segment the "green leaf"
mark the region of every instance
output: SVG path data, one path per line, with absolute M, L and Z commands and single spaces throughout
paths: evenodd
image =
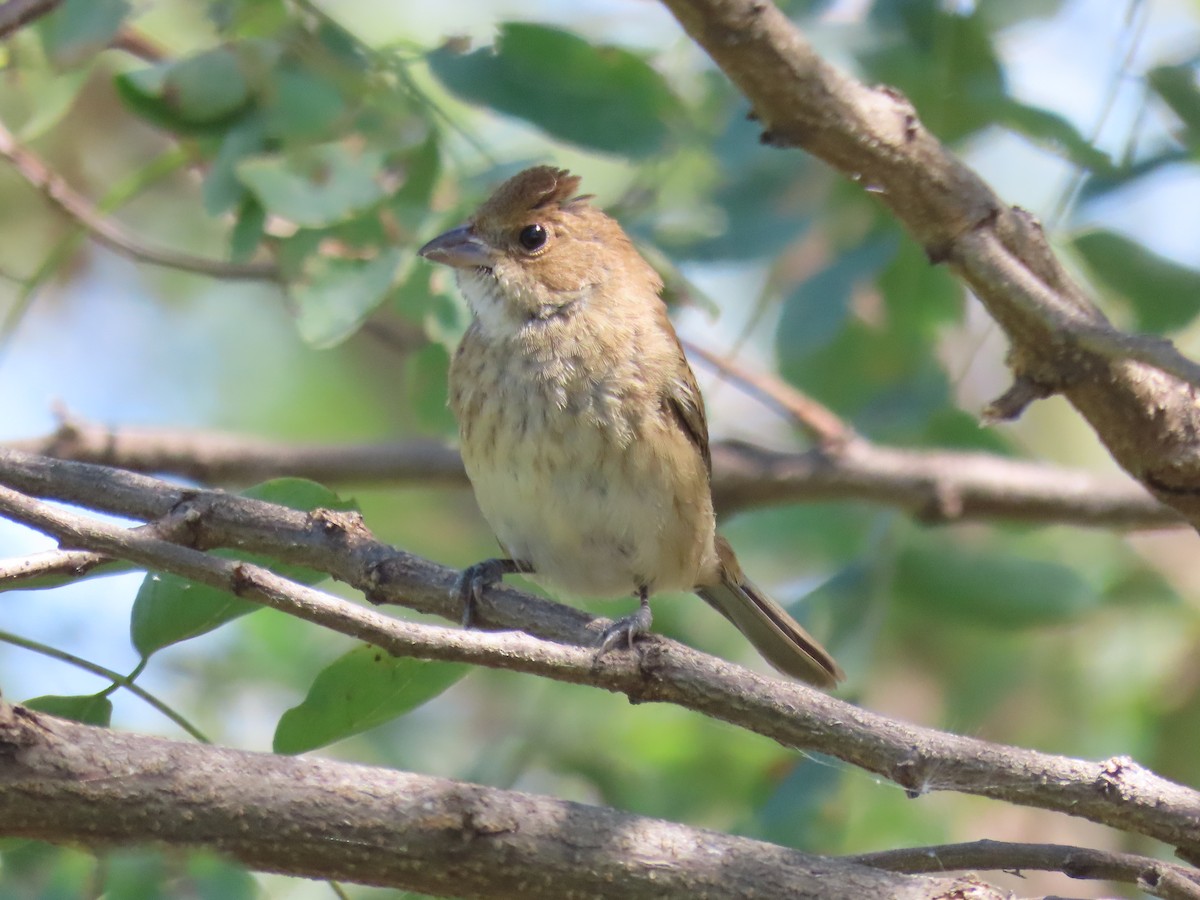
M 780 355 L 792 358 L 803 356 L 812 350 L 826 346 L 843 328 L 850 314 L 850 302 L 854 290 L 865 282 L 869 282 L 895 252 L 896 242 L 892 237 L 868 240 L 868 241 L 842 254 L 823 270 L 801 282 L 784 301 L 777 333 L 777 344 Z
M 22 42 L 20 35 L 7 39 L 12 46 L 11 53 L 21 53 L 20 77 L 22 90 L 10 92 L 3 107 L 6 123 L 25 144 L 34 141 L 59 123 L 72 109 L 81 91 L 93 72 L 94 66 L 89 65 L 77 67 L 68 72 L 58 72 L 49 65 L 47 60 L 39 59 L 39 49 L 29 42 Z
M 136 650 L 145 658 L 166 647 L 207 633 L 230 621 L 261 609 L 261 605 L 237 597 L 224 591 L 202 584 L 198 584 L 173 574 L 149 572 L 143 580 L 135 597 L 131 615 L 131 640 Z M 238 558 L 227 552 L 218 551 L 213 554 L 227 559 Z
M 453 434 L 456 429 L 455 420 L 447 405 L 448 391 L 447 381 L 451 355 L 444 344 L 432 343 L 409 355 L 407 362 L 407 382 L 410 399 L 419 425 L 426 431 L 443 434 Z
M 870 17 L 879 30 L 873 49 L 859 59 L 870 81 L 897 86 L 914 105 L 926 127 L 944 141 L 957 141 L 993 123 L 994 107 L 1006 94 L 1003 69 L 994 48 L 988 21 L 977 10 L 966 16 L 941 4 L 926 2 L 873 3 Z
M 971 547 L 947 538 L 914 540 L 898 554 L 893 589 L 895 599 L 926 617 L 988 627 L 1027 628 L 1072 621 L 1101 603 L 1099 595 L 1073 570 L 1060 564 Z
M 510 22 L 503 24 L 493 47 L 462 55 L 445 46 L 427 57 L 432 71 L 447 88 L 468 102 L 484 105 L 532 123 L 557 138 L 589 148 L 634 157 L 645 157 L 660 151 L 667 142 L 671 123 L 680 116 L 681 106 L 660 75 L 644 59 L 622 48 L 593 45 L 569 32 L 543 26 Z
M 186 864 L 186 874 L 191 883 L 192 890 L 189 894 L 199 900 L 255 900 L 262 896 L 254 876 L 238 864 L 206 851 L 188 853 Z
M 997 122 L 1029 138 L 1036 143 L 1057 153 L 1083 169 L 1105 173 L 1114 168 L 1108 155 L 1098 149 L 1064 117 L 1050 111 L 1006 98 L 997 104 L 995 114 Z
M 358 508 L 354 500 L 341 498 L 337 493 L 321 484 L 309 479 L 294 477 L 281 477 L 257 484 L 240 492 L 240 496 L 276 504 L 297 510 L 308 512 L 318 509 L 328 509 L 342 511 L 352 511 Z
M 274 214 L 307 228 L 321 228 L 339 222 L 378 203 L 384 196 L 384 191 L 377 179 L 382 165 L 382 152 L 373 150 L 356 153 L 341 144 L 329 144 L 299 150 L 289 154 L 244 159 L 234 167 L 239 180 L 256 195 L 265 208 Z
M 201 192 L 205 211 L 208 215 L 216 217 L 238 206 L 246 196 L 247 191 L 237 176 L 236 167 L 240 161 L 258 153 L 263 149 L 266 139 L 261 123 L 257 117 L 250 117 L 245 121 L 239 122 L 222 135 L 219 146 L 204 179 Z
M 91 695 L 46 695 L 29 699 L 22 704 L 28 708 L 87 724 L 106 727 L 110 725 L 113 706 L 107 695 L 103 694 Z
M 66 0 L 40 24 L 40 32 L 46 55 L 53 65 L 64 70 L 85 62 L 108 46 L 119 31 L 130 10 L 128 0 Z
M 131 615 L 131 641 L 143 658 L 165 647 L 206 633 L 230 621 L 262 608 L 260 604 L 240 599 L 226 592 L 170 574 L 148 573 L 135 598 Z M 340 510 L 355 509 L 353 501 L 343 500 L 327 488 L 309 480 L 296 478 L 282 478 L 256 485 L 241 493 L 245 496 L 305 511 L 321 508 Z M 214 550 L 214 555 L 229 559 L 237 559 L 268 567 L 282 576 L 304 584 L 315 584 L 328 576 L 303 566 L 278 563 L 261 555 Z
M 286 140 L 307 139 L 311 140 L 332 135 L 337 122 L 348 113 L 347 103 L 335 84 L 311 71 L 289 63 L 272 73 L 269 98 L 263 105 L 264 129 L 273 136 Z
M 239 57 L 233 48 L 219 47 L 182 60 L 166 62 L 119 75 L 116 80 L 119 94 L 137 113 L 153 123 L 184 133 L 218 130 L 251 104 L 252 94 Z
M 906 236 L 901 238 L 898 250 L 878 276 L 877 285 L 883 295 L 887 310 L 886 329 L 899 340 L 917 336 L 931 337 L 947 323 L 957 321 L 961 315 L 964 303 L 965 292 L 962 284 L 943 267 L 934 266 L 917 242 Z
M 466 665 L 393 657 L 374 646 L 366 645 L 349 652 L 318 673 L 302 704 L 287 710 L 278 723 L 273 744 L 274 752 L 291 754 L 303 752 L 326 745 L 385 723 L 439 695 L 469 671 Z
M 1171 109 L 1184 125 L 1187 131 L 1188 142 L 1193 146 L 1200 142 L 1200 89 L 1197 84 L 1197 74 L 1195 65 L 1176 65 L 1160 66 L 1150 70 L 1146 77 L 1150 86 Z
M 333 347 L 353 334 L 372 311 L 386 299 L 397 277 L 405 255 L 397 248 L 389 248 L 371 260 L 343 259 L 320 256 L 311 257 L 305 267 L 301 282 L 293 287 L 291 294 L 297 314 L 297 328 L 303 340 L 317 348 Z
M 1110 292 L 1124 299 L 1135 313 L 1138 330 L 1160 332 L 1180 328 L 1190 323 L 1200 311 L 1200 271 L 1163 258 L 1127 237 L 1105 230 L 1094 230 L 1079 235 L 1071 242 L 1091 276 Z
M 266 218 L 266 211 L 254 197 L 248 196 L 241 205 L 230 238 L 230 259 L 235 262 L 245 262 L 253 257 L 265 234 Z
M 441 166 L 438 131 L 431 129 L 423 142 L 398 160 L 404 174 L 404 182 L 391 198 L 389 205 L 404 226 L 416 231 L 429 214 L 432 204 L 432 195 L 437 182 Z

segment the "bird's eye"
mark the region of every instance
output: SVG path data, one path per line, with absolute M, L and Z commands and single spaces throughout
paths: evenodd
M 548 238 L 548 233 L 544 226 L 537 224 L 531 224 L 522 229 L 518 236 L 518 240 L 522 247 L 528 251 L 535 251 L 541 248 L 546 242 Z

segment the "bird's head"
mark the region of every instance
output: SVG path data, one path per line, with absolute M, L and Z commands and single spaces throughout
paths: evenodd
M 500 186 L 466 224 L 438 236 L 419 250 L 421 257 L 456 268 L 460 286 L 483 325 L 509 331 L 532 321 L 562 316 L 581 302 L 585 304 L 610 287 L 625 293 L 633 289 L 650 287 L 652 295 L 658 295 L 658 277 L 639 255 L 617 222 L 589 204 L 589 196 L 577 194 L 580 178 L 551 166 L 538 166 L 520 172 Z

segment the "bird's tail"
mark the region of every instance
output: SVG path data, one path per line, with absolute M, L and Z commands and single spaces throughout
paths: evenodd
M 717 536 L 717 549 L 721 564 L 719 584 L 696 587 L 696 592 L 735 626 L 773 667 L 785 674 L 821 687 L 832 687 L 845 678 L 843 671 L 830 654 L 786 612 L 744 576 L 730 546 L 722 537 Z

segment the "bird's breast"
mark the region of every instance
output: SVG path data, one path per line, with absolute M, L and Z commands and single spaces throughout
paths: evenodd
M 599 346 L 576 340 L 488 340 L 474 328 L 464 338 L 450 369 L 450 402 L 459 421 L 462 453 L 481 510 L 510 557 L 530 562 L 544 582 L 579 595 L 610 596 L 632 593 L 641 586 L 661 590 L 685 590 L 695 586 L 701 563 L 711 555 L 714 525 L 707 473 L 698 453 L 666 412 L 634 353 L 601 352 Z

